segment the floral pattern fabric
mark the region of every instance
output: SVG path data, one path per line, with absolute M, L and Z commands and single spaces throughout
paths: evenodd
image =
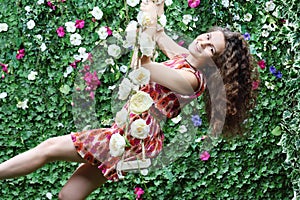
M 199 84 L 198 88 L 193 95 L 182 95 L 174 93 L 169 89 L 163 86 L 153 82 L 151 82 L 140 89 L 145 92 L 149 93 L 154 102 L 153 106 L 147 111 L 140 114 L 130 113 L 129 116 L 129 127 L 131 123 L 138 119 L 142 119 L 146 121 L 146 124 L 150 126 L 150 131 L 148 135 L 144 140 L 146 157 L 151 158 L 155 158 L 161 151 L 163 147 L 164 135 L 160 127 L 159 122 L 165 118 L 171 118 L 175 117 L 180 113 L 181 107 L 188 103 L 202 94 L 205 88 L 205 81 L 202 73 L 193 69 L 185 60 L 185 55 L 179 55 L 170 60 L 163 63 L 166 66 L 175 69 L 180 69 L 187 70 L 195 74 Z M 113 134 L 118 133 L 123 136 L 125 132 L 125 125 L 119 128 L 115 122 L 110 128 L 103 128 L 71 133 L 72 140 L 78 153 L 86 160 L 90 163 L 98 167 L 106 178 L 113 181 L 118 181 L 118 177 L 116 169 L 116 165 L 121 159 L 121 157 L 114 157 L 110 155 L 109 144 L 110 139 Z M 141 140 L 131 136 L 129 128 L 127 134 L 127 138 L 131 146 L 125 148 L 125 152 L 123 156 L 125 161 L 130 160 L 141 159 L 142 155 L 142 149 Z M 123 107 L 127 110 L 127 104 Z

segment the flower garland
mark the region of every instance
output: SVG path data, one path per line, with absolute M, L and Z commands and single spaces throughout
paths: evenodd
M 127 108 L 123 108 L 118 112 L 116 114 L 115 120 L 118 127 L 123 128 L 125 133 L 123 136 L 118 133 L 113 134 L 109 143 L 110 154 L 115 157 L 122 157 L 117 166 L 117 172 L 119 179 L 125 179 L 121 171 L 134 171 L 139 170 L 143 174 L 148 174 L 147 168 L 151 165 L 151 160 L 146 158 L 145 153 L 144 140 L 148 135 L 150 131 L 150 125 L 147 125 L 146 121 L 142 119 L 137 119 L 130 124 L 129 113 L 140 114 L 148 110 L 154 104 L 153 100 L 148 93 L 138 90 L 144 85 L 148 84 L 150 80 L 150 71 L 140 65 L 142 56 L 153 57 L 155 49 L 155 41 L 144 31 L 155 23 L 147 13 L 140 11 L 137 17 L 137 21 L 130 21 L 126 29 L 126 46 L 133 48 L 133 52 L 131 60 L 131 67 L 134 69 L 122 81 L 119 86 L 118 97 L 121 100 L 128 100 Z M 140 143 L 142 147 L 142 160 L 137 159 L 133 161 L 124 161 L 124 157 L 125 147 L 131 147 L 127 139 L 129 127 L 130 125 L 130 135 L 135 138 L 140 140 Z M 158 20 L 157 26 L 157 30 L 161 30 L 166 24 L 166 18 L 163 14 Z M 162 3 L 162 1 L 155 1 L 154 3 L 158 4 Z

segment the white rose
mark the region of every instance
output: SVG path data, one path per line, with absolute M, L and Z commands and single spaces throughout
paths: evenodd
M 108 37 L 107 29 L 105 27 L 101 27 L 96 33 L 98 34 L 100 39 L 104 40 L 105 39 Z
M 77 60 L 81 60 L 82 58 L 82 62 L 85 62 L 88 58 L 89 54 L 87 53 L 86 52 L 86 48 L 82 47 L 80 47 L 78 51 L 80 55 L 78 57 L 79 59 Z
M 192 15 L 188 14 L 186 15 L 184 15 L 183 18 L 182 22 L 187 25 L 189 23 L 192 21 Z
M 0 99 L 3 99 L 7 97 L 7 93 L 6 92 L 2 92 L 1 94 L 0 92 Z
M 42 52 L 44 52 L 47 48 L 45 44 L 46 43 L 42 43 L 40 47 Z
M 31 10 L 30 6 L 25 6 L 25 8 L 24 9 L 29 13 Z
M 8 30 L 8 25 L 5 23 L 0 23 L 0 32 L 3 32 Z
M 122 65 L 120 68 L 120 70 L 122 73 L 126 73 L 128 68 L 126 65 Z
M 35 80 L 36 78 L 36 76 L 38 73 L 34 71 L 33 72 L 32 70 L 28 76 L 28 80 Z
M 148 135 L 148 134 L 150 131 L 150 126 L 146 124 L 145 120 L 141 119 L 138 119 L 134 121 L 131 125 L 131 135 L 136 138 L 139 139 L 145 139 Z
M 44 0 L 38 0 L 37 4 L 40 5 L 44 4 L 45 3 Z
M 251 21 L 252 17 L 253 16 L 249 13 L 247 13 L 244 17 L 244 21 L 248 21 L 247 22 Z
M 182 117 L 179 115 L 176 117 L 171 119 L 172 122 L 176 124 L 181 121 Z
M 109 144 L 110 153 L 113 157 L 117 157 L 122 155 L 124 153 L 125 149 L 126 142 L 125 141 L 124 137 L 119 134 L 120 133 L 116 133 L 112 135 L 110 139 Z
M 276 6 L 273 2 L 274 1 L 268 1 L 270 2 L 266 2 L 265 6 L 266 4 L 266 10 L 269 11 L 273 11 L 274 10 Z
M 109 45 L 108 48 L 108 54 L 113 57 L 117 59 L 118 58 L 120 57 L 121 53 L 121 49 L 118 45 L 112 44 L 113 45 Z
M 66 77 L 71 73 L 73 72 L 73 67 L 72 66 L 68 66 L 66 70 L 68 70 L 64 73 L 64 77 Z
M 114 65 L 115 64 L 113 59 L 111 58 L 109 58 L 105 60 L 105 63 L 108 65 Z
M 167 19 L 165 15 L 163 14 L 162 14 L 159 19 L 159 23 L 160 23 L 162 27 L 165 27 L 167 23 Z
M 141 91 L 139 91 L 131 97 L 129 106 L 129 110 L 137 114 L 139 114 L 147 110 L 152 106 L 153 102 L 153 100 L 148 93 Z
M 95 19 L 99 20 L 103 17 L 103 13 L 101 9 L 97 6 L 98 7 L 94 7 L 93 10 L 89 13 L 91 13 L 94 18 L 95 16 Z
M 165 0 L 165 4 L 166 6 L 170 6 L 173 2 L 172 0 Z
M 52 193 L 48 192 L 46 195 L 47 198 L 51 200 L 53 196 Z
M 76 31 L 76 27 L 74 22 L 66 22 L 65 24 L 67 32 L 72 33 L 74 33 Z
M 126 0 L 127 4 L 132 7 L 134 7 L 139 4 L 139 0 Z
M 222 4 L 225 8 L 229 7 L 229 0 L 222 0 Z
M 116 119 L 115 119 L 117 126 L 121 128 L 122 127 L 126 124 L 128 117 L 128 111 L 124 108 L 123 108 L 118 112 L 116 114 Z
M 82 37 L 77 33 L 73 34 L 70 36 L 70 42 L 72 45 L 79 46 L 81 43 Z
M 42 41 L 43 39 L 42 35 L 39 34 L 35 36 L 37 39 Z
M 32 29 L 35 27 L 35 22 L 32 20 L 31 20 L 27 22 L 27 28 L 31 30 Z
M 28 103 L 28 99 L 25 99 L 23 102 L 21 101 L 18 102 L 17 105 L 18 108 L 22 108 L 24 110 L 28 108 L 27 103 Z
M 129 73 L 129 77 L 132 81 L 135 84 L 140 85 L 144 85 L 149 83 L 150 79 L 150 71 L 147 69 L 143 67 L 141 67 Z
M 143 32 L 140 37 L 140 49 L 143 55 L 148 56 L 152 56 L 153 52 L 155 48 L 155 41 L 152 40 L 152 39 L 147 33 Z
M 124 100 L 127 98 L 130 93 L 132 88 L 132 84 L 129 79 L 125 78 L 124 78 L 119 86 L 118 97 L 119 99 Z

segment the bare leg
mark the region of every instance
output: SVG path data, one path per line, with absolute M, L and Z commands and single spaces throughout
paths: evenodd
M 107 179 L 103 176 L 101 172 L 98 168 L 87 163 L 82 165 L 74 172 L 74 173 L 68 181 L 66 185 L 64 186 L 59 194 L 59 199 L 64 200 L 81 200 L 85 199 L 88 195 L 105 183 Z
M 52 161 L 56 161 L 60 160 L 65 161 L 70 161 L 83 163 L 87 161 L 80 157 L 76 150 L 74 146 L 70 135 L 66 135 L 62 136 L 51 138 L 43 142 L 34 148 L 29 150 L 10 159 L 0 164 L 0 180 L 5 179 L 12 178 L 25 175 L 30 173 L 36 170 L 46 164 Z

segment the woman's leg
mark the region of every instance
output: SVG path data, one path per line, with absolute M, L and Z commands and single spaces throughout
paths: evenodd
M 51 138 L 43 142 L 34 148 L 29 150 L 10 159 L 0 164 L 0 180 L 22 176 L 30 173 L 36 170 L 46 164 L 52 161 L 56 161 L 60 160 L 65 161 L 70 161 L 83 163 L 87 161 L 80 157 L 76 150 L 74 146 L 70 135 L 66 135 L 62 136 Z
M 74 172 L 74 173 L 68 181 L 66 185 L 64 186 L 59 194 L 59 199 L 64 200 L 80 200 L 84 199 L 91 193 L 96 189 L 106 182 L 107 179 L 102 175 L 101 170 L 99 170 L 96 166 L 92 166 L 92 165 L 87 163 L 82 165 Z

